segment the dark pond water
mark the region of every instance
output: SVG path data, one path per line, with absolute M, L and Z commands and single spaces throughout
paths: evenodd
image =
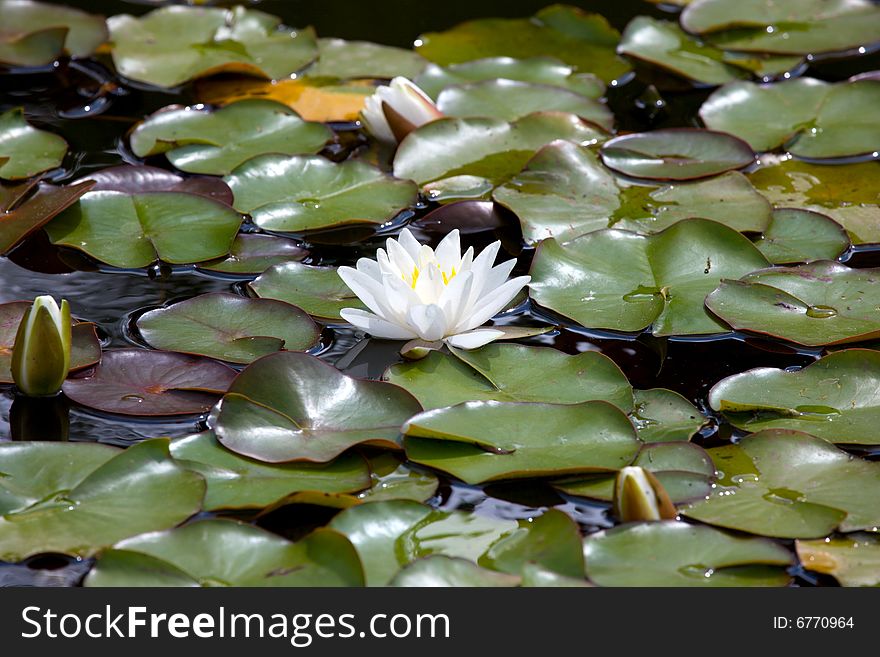
M 135 161 L 122 145 L 125 133 L 137 119 L 167 104 L 194 102 L 187 87 L 173 94 L 122 86 L 107 69 L 94 62 L 61 62 L 52 72 L 0 75 L 0 111 L 23 104 L 33 124 L 53 127 L 70 141 L 70 151 L 62 169 L 51 177 L 57 182 L 69 181 L 106 166 Z M 79 255 L 50 246 L 43 238 L 34 238 L 7 258 L 0 258 L 0 303 L 47 293 L 76 300 L 77 315 L 99 326 L 105 346 L 121 347 L 140 343 L 130 328 L 132 315 L 150 307 L 212 291 L 245 291 L 242 282 L 183 269 L 157 268 L 147 271 L 104 271 Z M 700 340 L 665 339 L 587 331 L 563 326 L 531 342 L 550 345 L 568 353 L 597 350 L 614 359 L 637 388 L 665 387 L 679 392 L 710 414 L 705 398 L 711 385 L 726 376 L 760 366 L 799 369 L 821 355 L 782 344 L 732 335 Z M 528 16 L 547 4 L 546 0 L 446 0 L 442 4 L 389 0 L 374 3 L 316 2 L 312 0 L 265 0 L 258 7 L 295 26 L 314 25 L 320 35 L 362 39 L 408 47 L 420 32 L 445 29 L 467 19 L 492 16 Z M 538 483 L 473 487 L 441 479 L 441 489 L 432 503 L 441 509 L 464 509 L 502 518 L 526 518 L 550 507 L 559 507 L 576 519 L 587 533 L 611 525 L 607 506 L 566 498 Z M 621 131 L 697 125 L 694 113 L 711 89 L 685 88 L 656 95 L 650 72 L 609 88 L 608 99 Z M 67 439 L 125 445 L 148 437 L 185 435 L 201 428 L 203 417 L 171 422 L 140 422 L 104 416 L 72 407 Z M 397 358 L 398 345 L 377 341 L 363 342 L 363 335 L 341 327 L 326 327 L 321 357 L 356 376 L 378 377 Z M 75 585 L 90 565 L 64 557 L 42 556 L 18 565 L 0 564 L 0 585 Z M 259 518 L 258 524 L 291 538 L 327 521 L 331 510 L 302 505 L 283 508 Z M 636 0 L 569 2 L 603 14 L 620 30 L 637 14 L 664 16 L 664 9 Z M 857 59 L 813 61 L 806 74 L 828 80 L 841 80 L 856 72 L 880 68 L 880 53 Z M 19 427 L 28 408 L 12 408 L 12 390 L 0 385 L 0 441 L 26 438 Z M 353 247 L 312 245 L 312 262 L 352 262 L 361 252 L 373 253 L 378 239 Z M 72 0 L 66 3 L 96 13 L 146 13 L 155 4 L 106 0 Z M 505 318 L 504 322 L 557 325 L 561 319 L 537 313 L 526 303 Z M 736 435 L 718 417 L 694 440 L 707 447 Z M 880 251 L 864 250 L 846 256 L 851 267 L 880 266 Z M 493 233 L 466 235 L 462 241 L 478 248 L 496 238 Z M 795 583 L 805 585 L 834 583 L 799 571 Z M 527 271 L 532 255 L 531 249 L 520 252 L 517 271 Z M 52 436 L 50 417 L 39 432 Z

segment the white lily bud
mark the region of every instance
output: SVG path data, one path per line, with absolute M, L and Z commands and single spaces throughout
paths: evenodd
M 58 393 L 69 372 L 70 365 L 72 334 L 71 317 L 68 302 L 63 299 L 60 309 L 53 297 L 45 295 L 36 298 L 32 306 L 28 309 L 20 322 L 13 347 L 11 369 L 14 381 L 21 392 L 28 396 L 48 396 Z
M 638 466 L 629 466 L 623 468 L 619 471 L 615 481 L 613 500 L 613 513 L 621 522 L 644 521 L 653 521 L 665 519 L 674 519 L 677 514 L 676 510 L 668 495 L 662 485 L 652 473 Z
M 386 143 L 395 144 L 402 140 L 408 133 L 422 125 L 443 117 L 430 97 L 411 81 L 403 77 L 394 77 L 388 86 L 379 87 L 374 94 L 367 99 L 361 115 L 361 120 L 368 131 L 376 138 Z

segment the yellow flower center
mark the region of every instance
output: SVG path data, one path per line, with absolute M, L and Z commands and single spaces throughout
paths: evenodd
M 444 285 L 448 285 L 451 280 L 455 277 L 457 273 L 455 267 L 452 268 L 450 273 L 448 274 L 441 269 L 439 264 L 436 265 L 441 274 Z M 416 265 L 413 269 L 410 284 L 412 289 L 416 288 L 417 283 L 420 273 L 420 268 Z M 405 275 L 402 275 L 402 279 L 406 281 Z

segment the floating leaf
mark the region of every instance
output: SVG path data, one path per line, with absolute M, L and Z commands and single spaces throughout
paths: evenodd
M 552 57 L 532 57 L 524 59 L 517 59 L 509 57 L 494 57 L 458 63 L 445 67 L 430 63 L 414 80 L 419 87 L 434 99 L 446 87 L 487 80 L 503 79 L 557 87 L 594 99 L 600 98 L 605 90 L 605 84 L 593 74 L 585 73 L 576 73 L 574 68 Z
M 634 408 L 631 417 L 641 440 L 646 443 L 687 441 L 691 439 L 706 422 L 706 419 L 692 403 L 677 393 L 669 389 L 634 390 Z
M 224 365 L 211 360 L 174 353 L 137 349 L 117 349 L 104 352 L 100 365 L 94 372 L 68 379 L 63 386 L 64 393 L 74 402 L 105 412 L 141 416 L 163 416 L 205 413 L 230 384 L 236 372 Z
M 777 207 L 805 209 L 827 215 L 843 226 L 856 244 L 880 242 L 880 164 L 874 162 L 834 165 L 820 165 L 794 160 L 784 156 L 780 158 L 763 155 L 760 160 L 763 166 L 748 175 L 754 186 Z
M 275 299 L 296 305 L 315 317 L 341 321 L 339 311 L 345 308 L 366 308 L 339 276 L 336 267 L 319 267 L 306 265 L 296 262 L 274 265 L 249 284 L 250 289 L 261 298 Z
M 22 201 L 20 197 L 11 200 L 8 206 L 0 209 L 0 254 L 7 253 L 65 209 L 74 203 L 85 193 L 93 187 L 93 182 L 85 181 L 74 184 L 60 187 L 42 184 L 36 193 Z
M 633 427 L 623 411 L 604 401 L 591 401 L 568 405 L 543 403 L 482 401 L 432 410 L 410 418 L 403 427 L 407 456 L 411 461 L 443 471 L 471 484 L 494 480 L 521 477 L 549 476 L 615 470 L 631 462 L 640 445 Z
M 785 264 L 805 262 L 823 259 L 832 260 L 838 258 L 850 248 L 851 244 L 848 234 L 842 226 L 826 215 L 803 209 L 780 208 L 773 211 L 771 223 L 755 243 L 758 249 L 774 264 Z
M 258 528 L 231 520 L 215 518 L 197 521 L 176 529 L 137 536 L 116 544 L 113 549 L 103 553 L 86 579 L 85 586 L 102 587 L 197 586 L 207 587 L 226 586 L 269 587 L 316 587 L 363 586 L 363 576 L 357 556 L 350 543 L 338 533 L 325 529 L 318 529 L 299 541 L 294 543 Z
M 269 153 L 289 155 L 319 152 L 333 135 L 332 131 L 322 124 L 304 121 L 292 110 L 285 105 L 271 100 L 247 99 L 231 103 L 215 111 L 205 109 L 170 106 L 149 116 L 132 131 L 129 138 L 132 150 L 137 157 L 144 157 L 164 153 L 171 164 L 181 170 L 193 173 L 225 175 L 252 157 Z
M 235 380 L 208 420 L 223 445 L 238 453 L 268 462 L 305 461 L 327 462 L 355 444 L 367 443 L 393 448 L 398 446 L 400 425 L 422 408 L 408 392 L 388 383 L 356 379 L 347 376 L 316 358 L 303 353 L 283 352 L 264 357 L 247 367 Z
M 304 120 L 327 122 L 351 122 L 357 120 L 367 98 L 375 92 L 375 86 L 369 81 L 340 84 L 336 81 L 322 78 L 305 77 L 292 80 L 267 81 L 250 78 L 214 79 L 201 81 L 196 84 L 196 94 L 202 103 L 219 104 L 249 98 L 257 98 L 278 101 L 296 111 Z
M 734 536 L 709 527 L 695 526 L 676 521 L 662 521 L 623 526 L 589 535 L 583 543 L 587 577 L 601 586 L 734 587 L 753 586 L 785 586 L 791 580 L 785 569 L 793 563 L 792 555 L 782 546 L 761 538 Z
M 820 438 L 796 431 L 768 430 L 745 437 L 738 443 L 708 450 L 719 473 L 719 480 L 708 498 L 694 503 L 681 511 L 689 517 L 711 524 L 768 536 L 787 538 L 811 538 L 824 536 L 835 530 L 854 531 L 880 525 L 880 512 L 875 502 L 880 491 L 880 465 L 854 457 Z
M 228 293 L 212 293 L 202 295 L 145 313 L 137 319 L 137 328 L 143 338 L 154 348 L 205 356 L 235 363 L 248 363 L 260 357 L 283 349 L 303 351 L 317 343 L 320 330 L 305 312 L 287 303 L 266 299 L 250 299 Z
M 511 123 L 496 119 L 484 118 L 455 119 L 451 118 L 433 121 L 410 133 L 399 146 L 394 159 L 394 172 L 397 177 L 412 179 L 421 184 L 440 179 L 467 175 L 486 178 L 496 183 L 502 182 L 520 170 L 539 148 L 557 139 L 563 139 L 583 145 L 592 144 L 604 138 L 603 134 L 573 115 L 553 112 L 542 112 L 529 115 Z
M 519 577 L 505 574 L 483 568 L 465 559 L 448 557 L 443 555 L 433 555 L 418 560 L 403 568 L 391 581 L 388 585 L 398 587 L 515 587 L 521 582 Z
M 256 224 L 264 229 L 285 232 L 297 232 L 350 224 L 382 224 L 417 201 L 417 189 L 411 181 L 396 179 L 363 162 L 354 160 L 336 163 L 319 156 L 299 156 L 289 157 L 267 155 L 251 159 L 225 178 L 234 193 L 236 209 L 250 214 Z
M 681 15 L 681 25 L 690 32 L 703 35 L 722 49 L 787 54 L 806 54 L 846 50 L 875 43 L 880 33 L 880 9 L 871 0 L 742 0 L 733 5 L 725 0 L 702 0 L 689 4 Z
M 126 193 L 118 191 L 90 191 L 45 227 L 53 243 L 76 248 L 109 265 L 126 268 L 144 267 L 158 260 L 176 264 L 191 263 L 218 258 L 228 253 L 242 220 L 241 216 L 227 205 L 196 194 L 176 192 L 160 192 Z
M 498 18 L 481 19 L 465 22 L 445 32 L 422 34 L 418 40 L 417 53 L 438 64 L 448 65 L 484 58 L 504 56 L 522 58 L 541 56 L 552 56 L 582 72 L 594 73 L 608 83 L 629 71 L 629 66 L 614 53 L 620 35 L 603 16 L 584 12 L 574 7 L 563 5 L 554 5 L 543 9 L 531 18 L 502 19 Z
M 235 454 L 222 446 L 211 431 L 174 440 L 171 444 L 171 454 L 186 467 L 201 474 L 208 484 L 204 505 L 205 510 L 253 508 L 263 508 L 295 492 L 310 491 L 333 494 L 354 492 L 370 486 L 370 473 L 365 460 L 357 455 L 344 456 L 327 464 L 299 463 L 287 464 L 268 464 Z
M 592 328 L 604 328 L 625 331 L 640 331 L 651 325 L 654 335 L 694 335 L 720 332 L 727 329 L 707 313 L 703 305 L 705 297 L 724 278 L 738 277 L 769 264 L 747 238 L 733 230 L 715 222 L 688 218 L 655 235 L 644 236 L 618 230 L 607 230 L 590 233 L 563 245 L 552 239 L 546 240 L 539 245 L 532 267 L 531 297 L 539 304 Z
M 755 84 L 748 82 L 736 82 L 725 86 L 713 93 L 700 108 L 700 117 L 708 127 L 735 135 L 748 142 L 754 150 L 766 151 L 785 146 L 788 151 L 798 156 L 813 158 L 832 158 L 870 153 L 880 149 L 880 131 L 875 122 L 866 118 L 880 101 L 880 81 L 869 80 L 831 84 L 810 78 L 800 78 L 773 84 Z
M 366 41 L 348 41 L 336 38 L 323 38 L 318 40 L 318 59 L 306 72 L 306 76 L 341 79 L 366 78 L 390 79 L 397 76 L 401 76 L 412 79 L 420 73 L 427 63 L 425 59 L 411 50 L 383 45 Z
M 659 67 L 686 78 L 707 84 L 716 85 L 747 77 L 752 73 L 780 73 L 796 68 L 801 62 L 801 56 L 775 57 L 765 55 L 746 57 L 728 52 L 702 42 L 682 30 L 675 22 L 659 20 L 646 16 L 637 16 L 626 26 L 617 51 L 630 57 Z
M 25 313 L 31 306 L 32 302 L 13 302 L 0 305 L 0 384 L 13 384 L 11 369 L 12 352 L 18 328 Z M 87 322 L 73 321 L 70 371 L 75 372 L 93 366 L 101 360 L 101 345 L 96 334 L 95 325 Z
M 200 476 L 181 467 L 169 456 L 167 439 L 146 440 L 123 451 L 98 444 L 40 442 L 0 443 L 4 475 L 0 483 L 0 556 L 4 561 L 19 561 L 37 553 L 52 552 L 88 557 L 122 539 L 136 534 L 173 527 L 199 510 L 205 489 L 205 483 Z
M 876 428 L 880 418 L 880 352 L 864 349 L 849 349 L 829 354 L 800 370 L 791 372 L 773 368 L 758 368 L 723 379 L 711 389 L 708 401 L 714 410 L 723 412 L 733 425 L 751 432 L 767 429 L 790 429 L 803 431 L 836 443 L 872 445 L 880 444 Z
M 368 586 L 385 586 L 403 566 L 421 558 L 438 555 L 475 561 L 505 537 L 520 535 L 523 531 L 516 521 L 475 515 L 457 511 L 450 512 L 433 510 L 429 507 L 414 502 L 400 500 L 367 503 L 344 510 L 330 522 L 329 527 L 347 536 L 354 545 L 363 564 Z
M 206 197 L 229 206 L 232 206 L 232 192 L 222 180 L 211 176 L 184 176 L 161 168 L 141 165 L 120 165 L 89 173 L 86 179 L 95 182 L 93 191 L 113 191 L 133 194 L 147 192 L 177 192 Z
M 272 235 L 242 233 L 236 236 L 229 253 L 227 257 L 214 261 L 202 263 L 198 266 L 199 269 L 227 274 L 244 275 L 261 273 L 273 266 L 304 259 L 310 253 L 296 241 Z
M 880 586 L 880 538 L 873 534 L 863 533 L 809 541 L 803 540 L 796 541 L 797 554 L 804 568 L 810 571 L 831 575 L 843 586 L 851 587 L 862 586 Z
M 624 374 L 610 358 L 592 350 L 569 356 L 555 349 L 514 344 L 490 344 L 475 350 L 450 349 L 451 355 L 433 351 L 425 359 L 393 365 L 386 374 L 385 379 L 409 391 L 427 411 L 468 401 L 481 401 L 578 403 L 593 400 L 607 401 L 626 411 L 633 407 L 633 391 Z
M 817 346 L 869 340 L 880 337 L 880 318 L 876 312 L 880 301 L 880 292 L 875 284 L 880 274 L 879 269 L 852 269 L 834 261 L 817 261 L 794 267 L 779 267 L 755 272 L 737 280 L 726 280 L 706 298 L 706 304 L 709 309 L 736 329 L 768 335 L 808 346 Z
M 108 19 L 114 64 L 121 75 L 130 79 L 162 87 L 173 87 L 195 78 L 220 73 L 237 72 L 273 79 L 286 77 L 302 68 L 313 60 L 318 52 L 313 30 L 293 31 L 289 29 L 279 29 L 281 19 L 262 12 L 238 6 L 232 9 L 171 6 L 157 9 L 141 17 L 119 14 Z
M 614 117 L 606 106 L 596 100 L 559 87 L 504 79 L 494 79 L 446 87 L 437 97 L 437 107 L 444 114 L 451 117 L 490 117 L 512 122 L 534 112 L 543 111 L 556 111 L 574 114 L 607 130 L 613 127 Z
M 493 199 L 516 213 L 520 220 L 525 240 L 531 244 L 550 237 L 565 242 L 587 233 L 611 227 L 645 233 L 658 232 L 685 218 L 696 217 L 712 219 L 740 231 L 761 231 L 769 224 L 771 207 L 740 172 L 730 172 L 701 181 L 656 187 L 630 184 L 608 172 L 591 151 L 566 141 L 555 141 L 539 150 L 522 171 L 494 192 Z
M 706 177 L 745 167 L 755 162 L 755 154 L 746 143 L 726 133 L 692 128 L 676 128 L 624 135 L 606 142 L 600 152 L 603 163 L 614 171 L 633 177 L 663 180 L 686 180 Z
M 435 495 L 439 484 L 437 477 L 431 473 L 420 469 L 416 470 L 409 466 L 394 453 L 387 452 L 370 459 L 370 466 L 372 481 L 369 489 L 358 495 L 358 500 L 369 501 L 402 500 L 411 500 L 424 503 Z
M 3 25 L 0 29 L 0 62 L 17 66 L 35 67 L 50 64 L 65 52 L 75 57 L 86 57 L 105 41 L 108 35 L 104 17 L 87 13 L 74 8 L 25 0 L 0 0 L 0 13 L 3 17 Z
M 27 123 L 22 108 L 14 108 L 0 114 L 0 178 L 10 180 L 27 178 L 44 171 L 60 166 L 67 150 L 67 143 L 63 138 L 53 133 L 37 129 Z
M 667 442 L 644 445 L 632 464 L 643 468 L 653 473 L 666 491 L 673 502 L 678 504 L 704 498 L 710 493 L 715 476 L 715 466 L 706 451 L 696 445 L 686 442 Z M 610 502 L 613 498 L 616 475 L 602 474 L 555 482 L 553 486 L 567 494 Z

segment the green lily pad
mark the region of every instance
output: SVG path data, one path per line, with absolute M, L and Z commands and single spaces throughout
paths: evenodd
M 124 450 L 96 444 L 42 442 L 0 443 L 4 475 L 0 486 L 0 560 L 19 561 L 37 553 L 52 552 L 88 557 L 124 538 L 145 532 L 171 528 L 200 510 L 206 485 L 201 476 L 182 468 L 169 456 L 167 439 L 155 439 L 142 442 Z
M 296 262 L 274 265 L 249 284 L 249 288 L 260 298 L 276 299 L 298 306 L 313 316 L 326 319 L 342 321 L 339 312 L 345 308 L 366 308 L 356 295 L 352 292 L 339 276 L 336 267 L 317 267 Z
M 595 400 L 607 401 L 626 411 L 633 407 L 632 387 L 619 367 L 607 356 L 590 350 L 572 356 L 551 348 L 514 344 L 490 344 L 475 350 L 450 349 L 451 355 L 435 351 L 423 359 L 393 365 L 383 378 L 414 394 L 426 411 L 469 401 L 539 402 L 572 403 Z
M 706 307 L 736 329 L 767 335 L 808 346 L 839 344 L 880 338 L 880 319 L 877 315 L 880 296 L 875 284 L 880 274 L 879 269 L 852 269 L 835 261 L 817 261 L 794 267 L 778 267 L 752 273 L 739 280 L 726 280 L 706 298 Z
M 713 93 L 700 108 L 700 116 L 708 128 L 727 132 L 747 141 L 755 151 L 768 151 L 783 146 L 794 155 L 811 158 L 832 158 L 871 153 L 880 149 L 880 129 L 868 118 L 880 100 L 880 81 L 868 80 L 830 84 L 810 78 L 801 78 L 773 84 L 755 84 L 747 82 L 736 82 L 725 86 Z
M 104 412 L 140 416 L 164 416 L 197 414 L 206 412 L 227 389 L 235 375 L 235 370 L 215 361 L 181 354 L 140 349 L 117 349 L 104 352 L 100 365 L 92 372 L 68 379 L 63 386 L 64 394 L 75 402 Z
M 865 532 L 849 535 L 810 541 L 806 540 L 796 540 L 797 554 L 804 568 L 810 571 L 831 575 L 843 586 L 851 587 L 864 586 L 880 586 L 880 537 Z
M 803 431 L 836 443 L 872 445 L 880 444 L 876 429 L 880 416 L 880 352 L 866 349 L 847 349 L 827 355 L 804 368 L 793 372 L 772 368 L 758 368 L 723 379 L 711 389 L 708 401 L 714 410 L 721 411 L 734 426 L 752 432 L 768 429 L 789 429 Z
M 417 188 L 411 181 L 393 178 L 365 162 L 354 160 L 336 163 L 319 156 L 302 156 L 286 157 L 274 155 L 266 155 L 250 159 L 225 179 L 234 192 L 236 209 L 250 214 L 255 223 L 262 228 L 282 232 L 297 232 L 350 224 L 381 224 L 391 219 L 401 211 L 415 204 L 417 197 Z
M 478 59 L 503 56 L 521 58 L 552 56 L 574 67 L 579 71 L 593 73 L 608 82 L 620 77 L 631 69 L 626 62 L 615 54 L 615 50 L 620 35 L 602 15 L 588 13 L 568 5 L 554 5 L 543 9 L 531 18 L 501 19 L 497 18 L 481 19 L 465 22 L 445 32 L 422 34 L 416 42 L 419 54 L 440 65 L 454 64 Z
M 611 227 L 645 233 L 660 232 L 678 221 L 691 217 L 712 219 L 740 231 L 763 231 L 770 221 L 771 207 L 768 201 L 755 190 L 743 174 L 733 171 L 704 180 L 658 187 L 630 184 L 612 174 L 599 163 L 594 153 L 569 142 L 555 141 L 539 150 L 520 173 L 494 191 L 493 198 L 519 216 L 525 242 L 536 243 L 549 237 L 565 242 L 587 233 Z
M 484 401 L 467 403 L 428 411 L 410 418 L 403 427 L 407 457 L 414 462 L 446 472 L 468 483 L 523 477 L 549 476 L 617 470 L 631 462 L 640 446 L 635 430 L 623 411 L 604 401 L 591 401 L 568 405 L 531 402 L 503 402 Z
M 210 293 L 146 312 L 137 319 L 137 328 L 142 337 L 154 348 L 205 356 L 235 363 L 248 363 L 262 356 L 282 350 L 303 351 L 315 345 L 321 332 L 309 315 L 296 307 L 280 301 L 265 299 L 250 299 L 227 293 Z
M 225 72 L 243 73 L 271 79 L 287 77 L 312 62 L 317 54 L 316 38 L 311 28 L 298 31 L 279 29 L 281 19 L 262 12 L 238 6 L 232 9 L 172 6 L 154 10 L 140 17 L 123 14 L 113 16 L 106 21 L 110 31 L 113 61 L 118 72 L 126 78 L 162 87 L 173 87 L 195 78 Z
M 707 313 L 704 306 L 705 296 L 715 288 L 722 278 L 738 277 L 769 264 L 749 240 L 734 230 L 715 222 L 699 219 L 686 219 L 655 235 L 644 236 L 618 230 L 604 230 L 585 235 L 563 245 L 552 239 L 544 240 L 539 246 L 532 265 L 530 291 L 533 300 L 588 327 L 638 332 L 652 325 L 653 335 L 695 335 L 721 332 L 728 329 Z
M 880 243 L 880 163 L 875 162 L 829 165 L 813 164 L 784 157 L 780 158 L 763 155 L 761 159 L 762 167 L 749 174 L 752 184 L 778 208 L 794 208 L 810 210 L 829 216 L 845 228 L 855 244 Z
M 129 194 L 117 191 L 91 191 L 82 196 L 78 201 L 44 227 L 52 242 L 81 250 L 100 261 L 116 267 L 129 268 L 144 267 L 158 260 L 175 264 L 191 263 L 218 258 L 228 253 L 242 220 L 241 216 L 227 205 L 196 194 L 173 192 L 149 192 Z
M 850 238 L 842 226 L 826 215 L 803 209 L 781 208 L 773 211 L 771 222 L 755 244 L 760 251 L 774 264 L 787 264 L 807 262 L 823 259 L 833 260 L 845 253 L 851 246 Z
M 724 0 L 702 0 L 688 4 L 681 16 L 681 24 L 687 31 L 703 35 L 720 48 L 731 50 L 792 54 L 802 54 L 841 51 L 869 45 L 877 41 L 880 33 L 880 8 L 869 0 L 742 0 L 734 5 Z
M 534 564 L 528 564 L 523 570 L 520 587 L 537 587 L 574 588 L 591 587 L 594 586 L 583 577 L 573 578 L 560 575 Z
M 835 530 L 854 531 L 877 526 L 880 522 L 880 512 L 875 502 L 880 491 L 880 465 L 850 455 L 821 438 L 797 431 L 767 430 L 745 437 L 738 444 L 708 449 L 719 473 L 718 482 L 709 497 L 682 509 L 683 514 L 706 523 L 768 536 L 787 538 L 812 538 L 825 536 Z
M 410 500 L 424 503 L 436 494 L 439 484 L 437 477 L 433 474 L 424 470 L 416 470 L 406 463 L 396 453 L 386 452 L 371 458 L 369 462 L 372 481 L 369 488 L 358 495 L 358 499 L 363 501 Z
M 333 135 L 332 131 L 321 123 L 303 121 L 296 112 L 285 105 L 272 100 L 246 99 L 237 101 L 216 110 L 171 106 L 152 114 L 134 128 L 129 137 L 133 153 L 140 158 L 163 153 L 176 168 L 187 172 L 220 175 L 227 174 L 250 158 L 268 153 L 289 155 L 319 152 Z
M 25 313 L 32 304 L 28 302 L 13 302 L 0 305 L 0 384 L 12 384 L 13 380 L 11 372 L 12 352 L 18 328 Z M 101 360 L 101 345 L 96 333 L 94 324 L 86 322 L 79 322 L 73 320 L 70 371 L 75 372 L 93 366 Z
M 197 521 L 176 529 L 137 536 L 116 544 L 113 549 L 102 554 L 84 582 L 85 586 L 100 587 L 138 587 L 161 586 L 334 587 L 363 585 L 363 574 L 356 554 L 349 541 L 334 531 L 319 528 L 295 544 L 256 527 L 225 519 L 207 519 Z
M 549 112 L 540 112 L 529 115 L 511 123 L 492 118 L 442 119 L 431 122 L 410 133 L 399 146 L 394 159 L 394 172 L 397 177 L 412 179 L 421 184 L 444 178 L 472 176 L 488 179 L 495 183 L 503 182 L 519 171 L 539 148 L 557 139 L 563 139 L 583 145 L 593 144 L 604 138 L 604 134 L 572 114 Z
M 653 473 L 669 495 L 672 502 L 678 504 L 704 498 L 711 492 L 715 474 L 715 466 L 706 451 L 694 444 L 686 442 L 666 442 L 644 445 L 632 464 L 643 468 Z M 555 482 L 553 486 L 566 494 L 609 502 L 613 500 L 615 479 L 616 475 L 601 474 L 586 477 Z
M 726 52 L 709 44 L 704 43 L 684 31 L 675 22 L 659 20 L 646 16 L 637 16 L 627 26 L 623 33 L 618 52 L 640 61 L 656 66 L 691 80 L 714 85 L 749 77 L 751 73 L 782 73 L 798 66 L 803 59 L 799 56 L 782 57 L 778 56 L 756 55 L 749 57 Z
M 10 180 L 23 179 L 60 166 L 67 151 L 67 143 L 63 138 L 53 133 L 37 129 L 27 123 L 22 108 L 14 108 L 0 114 L 0 178 Z
M 208 420 L 223 445 L 240 454 L 268 462 L 305 461 L 327 462 L 354 445 L 364 443 L 394 448 L 399 446 L 400 425 L 422 408 L 409 393 L 389 383 L 356 379 L 345 375 L 314 357 L 303 353 L 282 352 L 264 357 L 247 367 L 235 380 Z
M 11 197 L 4 203 L 0 203 L 0 254 L 7 253 L 65 209 L 74 203 L 95 185 L 91 180 L 65 186 L 40 185 L 36 193 L 28 197 L 24 195 Z M 32 186 L 28 184 L 28 192 Z
M 786 586 L 791 579 L 784 569 L 793 564 L 793 556 L 782 546 L 762 538 L 734 536 L 709 527 L 695 526 L 676 521 L 663 521 L 623 526 L 589 535 L 583 543 L 587 577 L 601 586 L 733 587 L 756 586 Z
M 401 76 L 411 79 L 416 77 L 424 68 L 427 62 L 423 57 L 411 50 L 383 45 L 366 41 L 351 41 L 335 38 L 323 38 L 318 40 L 318 58 L 312 66 L 307 69 L 306 75 L 310 77 L 344 79 L 388 79 Z
M 490 117 L 512 122 L 534 112 L 543 111 L 556 111 L 574 114 L 609 131 L 613 128 L 614 118 L 607 106 L 593 99 L 559 87 L 504 79 L 494 79 L 446 87 L 437 97 L 437 106 L 442 113 L 451 117 Z
M 605 85 L 598 77 L 589 73 L 577 73 L 574 68 L 552 57 L 532 57 L 524 59 L 517 59 L 509 57 L 491 57 L 451 65 L 446 67 L 431 63 L 414 79 L 415 83 L 432 98 L 436 99 L 440 92 L 447 87 L 486 80 L 503 79 L 557 87 L 571 91 L 585 97 L 597 99 L 605 93 Z
M 674 391 L 657 388 L 658 389 L 634 390 L 634 409 L 630 415 L 637 430 L 640 440 L 646 443 L 689 441 L 708 421 L 692 403 Z
M 66 52 L 75 57 L 86 57 L 106 41 L 108 34 L 103 16 L 91 14 L 69 7 L 26 0 L 0 0 L 0 13 L 3 17 L 3 25 L 0 29 L 0 62 L 17 66 L 35 67 L 50 64 Z
M 483 568 L 468 560 L 440 555 L 433 555 L 415 561 L 401 569 L 388 585 L 396 587 L 514 587 L 520 584 L 521 578 Z
M 755 154 L 745 142 L 726 133 L 692 128 L 675 128 L 623 135 L 604 143 L 600 152 L 603 163 L 616 172 L 633 177 L 663 180 L 687 180 L 706 177 L 745 167 L 755 162 Z
M 332 494 L 358 491 L 370 486 L 370 472 L 364 459 L 356 455 L 345 456 L 326 464 L 299 463 L 287 464 L 268 464 L 244 457 L 228 450 L 219 443 L 212 432 L 208 431 L 171 441 L 171 455 L 186 467 L 201 474 L 208 484 L 204 505 L 205 510 L 255 508 L 263 508 L 293 493 L 304 491 L 313 491 Z
M 199 264 L 198 269 L 226 274 L 241 275 L 252 275 L 259 274 L 276 265 L 304 259 L 310 253 L 294 240 L 272 235 L 243 233 L 236 236 L 229 253 L 225 258 Z

